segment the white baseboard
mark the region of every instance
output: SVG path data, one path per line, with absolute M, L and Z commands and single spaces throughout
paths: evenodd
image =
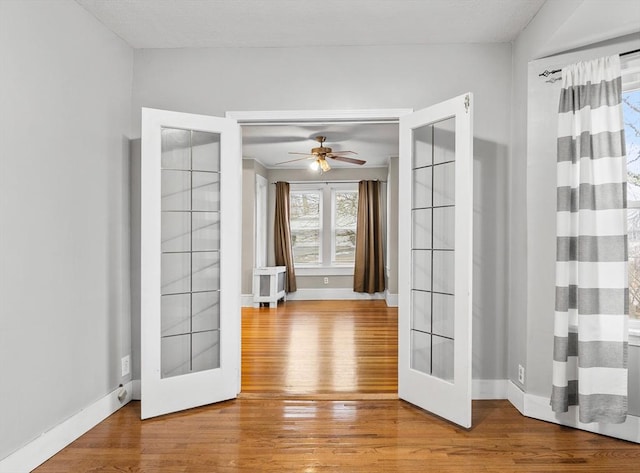
M 241 306 L 244 307 L 253 307 L 253 294 L 242 294 L 241 297 Z
M 582 423 L 578 420 L 579 416 L 577 406 L 570 407 L 568 412 L 559 414 L 552 411 L 549 401 L 549 398 L 541 396 L 525 393 L 515 384 L 511 381 L 508 382 L 508 401 L 525 416 L 540 420 L 570 427 L 595 433 L 626 440 L 640 444 L 640 417 L 628 415 L 625 423 L 621 424 Z
M 375 300 L 384 299 L 384 293 L 376 293 L 372 294 L 355 292 L 350 288 L 300 288 L 295 292 L 287 293 L 286 300 Z
M 292 293 L 287 293 L 286 300 L 374 300 L 385 299 L 388 307 L 398 307 L 398 294 L 380 293 L 371 294 L 354 292 L 349 288 L 301 288 Z M 241 294 L 241 307 L 254 307 L 253 294 Z
M 507 390 L 507 398 L 512 405 L 522 414 L 524 415 L 524 405 L 525 403 L 524 398 L 525 394 L 516 384 L 509 380 Z
M 63 422 L 54 427 L 15 452 L 0 461 L 0 473 L 28 473 L 40 465 L 130 401 L 132 390 L 132 383 L 130 382 L 123 386 L 128 392 L 123 402 L 118 401 L 118 392 L 120 388 L 113 391 Z
M 504 379 L 472 379 L 472 398 L 475 400 L 484 400 L 507 399 L 507 386 L 508 380 Z
M 385 292 L 385 297 L 387 306 L 390 307 L 398 307 L 398 294 L 388 293 L 390 292 Z

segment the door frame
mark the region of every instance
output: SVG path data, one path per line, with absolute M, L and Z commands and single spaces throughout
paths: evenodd
M 413 113 L 414 108 L 395 108 L 391 109 L 370 109 L 340 110 L 336 109 L 326 110 L 279 110 L 257 111 L 226 111 L 225 117 L 235 119 L 242 129 L 242 125 L 289 125 L 294 124 L 317 125 L 346 124 L 378 124 L 382 123 L 399 124 L 401 117 Z M 241 373 L 238 377 L 238 392 L 241 393 Z M 238 157 L 242 160 L 242 152 Z M 241 340 L 242 335 L 240 331 L 239 335 Z

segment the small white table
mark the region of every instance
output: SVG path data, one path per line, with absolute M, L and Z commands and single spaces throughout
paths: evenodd
M 285 284 L 286 276 L 286 266 L 276 266 L 272 267 L 266 267 L 254 268 L 253 277 L 253 303 L 254 307 L 259 307 L 261 303 L 269 303 L 269 307 L 273 308 L 277 307 L 277 302 L 281 299 L 286 300 Z

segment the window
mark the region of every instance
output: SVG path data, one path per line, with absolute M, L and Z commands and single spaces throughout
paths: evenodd
M 353 190 L 338 190 L 334 189 L 332 193 L 332 264 L 354 264 L 355 260 L 356 230 L 358 202 L 358 192 Z
M 295 264 L 310 265 L 316 265 L 322 263 L 322 230 L 323 226 L 322 209 L 322 192 L 319 190 L 311 190 L 309 191 L 290 191 L 290 223 L 292 243 Z
M 624 61 L 623 66 L 623 89 L 622 102 L 627 159 L 627 189 L 628 209 L 627 216 L 628 226 L 629 314 L 631 321 L 630 328 L 635 329 L 640 328 L 640 55 L 634 55 Z
M 290 188 L 290 221 L 294 262 L 298 268 L 311 267 L 348 267 L 353 266 L 355 259 L 356 226 L 358 199 L 357 183 L 330 183 L 324 184 L 292 184 Z

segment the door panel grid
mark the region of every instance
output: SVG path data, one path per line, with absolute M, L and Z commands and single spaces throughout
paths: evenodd
M 455 162 L 455 117 L 442 121 L 422 126 L 413 130 L 413 147 L 411 173 L 412 184 L 411 227 L 412 242 L 411 249 L 412 278 L 411 293 L 411 369 L 451 382 L 454 378 L 454 279 Z
M 161 312 L 161 379 L 206 370 L 220 367 L 220 214 L 220 158 L 220 135 L 213 133 L 164 127 L 161 131 Z

